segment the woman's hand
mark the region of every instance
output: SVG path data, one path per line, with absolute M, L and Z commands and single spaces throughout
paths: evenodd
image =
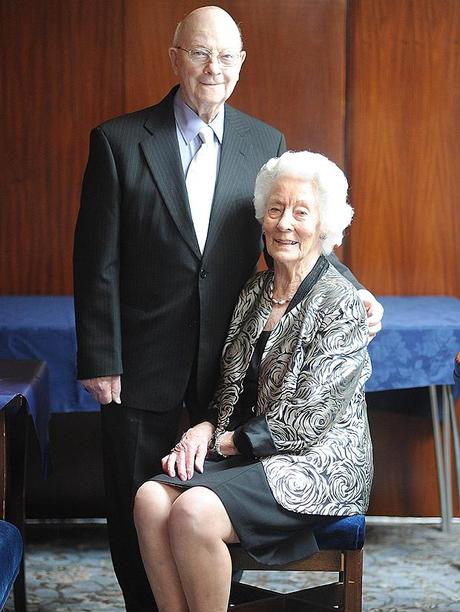
M 187 480 L 193 477 L 194 469 L 201 473 L 203 472 L 204 460 L 208 451 L 209 444 L 215 429 L 212 423 L 205 421 L 189 429 L 183 434 L 181 439 L 171 451 L 162 460 L 162 467 L 164 472 L 173 478 L 176 474 L 176 469 L 178 477 L 182 480 Z

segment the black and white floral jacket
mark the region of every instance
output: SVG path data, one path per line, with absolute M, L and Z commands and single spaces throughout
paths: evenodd
M 243 446 L 262 461 L 269 485 L 277 502 L 285 508 L 294 512 L 325 515 L 351 515 L 365 512 L 368 506 L 373 473 L 372 450 L 363 385 L 372 372 L 367 350 L 368 332 L 364 307 L 355 289 L 321 256 L 314 268 L 302 284 L 289 308 L 269 336 L 261 361 L 259 372 L 257 405 L 253 408 L 255 416 L 235 431 L 238 449 Z M 254 348 L 270 314 L 274 272 L 267 270 L 250 279 L 241 293 L 232 318 L 222 357 L 220 381 L 210 408 L 218 412 L 216 434 L 225 431 L 240 394 Z

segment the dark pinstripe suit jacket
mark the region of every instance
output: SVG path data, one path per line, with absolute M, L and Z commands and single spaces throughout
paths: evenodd
M 194 232 L 177 141 L 173 109 L 174 88 L 158 105 L 108 121 L 92 131 L 89 158 L 84 177 L 80 210 L 76 229 L 74 253 L 74 276 L 78 353 L 78 378 L 85 378 L 122 373 L 122 400 L 127 406 L 168 411 L 182 400 L 195 359 L 199 402 L 205 407 L 212 396 L 218 372 L 219 359 L 232 311 L 240 290 L 254 269 L 260 252 L 260 226 L 254 217 L 252 202 L 255 177 L 262 164 L 286 150 L 284 136 L 275 129 L 226 105 L 221 158 L 205 251 L 201 256 Z

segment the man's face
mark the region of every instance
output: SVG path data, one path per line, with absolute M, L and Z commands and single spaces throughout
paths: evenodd
M 241 52 L 241 58 L 234 66 L 224 67 L 218 61 L 216 55 L 224 51 L 239 52 L 241 48 L 241 41 L 236 25 L 226 13 L 210 10 L 201 12 L 195 16 L 189 17 L 182 30 L 178 45 L 188 50 L 199 48 L 207 49 L 215 53 L 211 60 L 203 64 L 193 62 L 186 51 L 172 47 L 169 52 L 174 72 L 179 78 L 181 95 L 184 100 L 201 118 L 207 122 L 211 121 L 215 116 L 224 102 L 230 97 L 239 78 L 240 69 L 245 57 L 245 51 Z

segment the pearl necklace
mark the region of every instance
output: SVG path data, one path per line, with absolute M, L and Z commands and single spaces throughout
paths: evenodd
M 292 300 L 293 295 L 288 295 L 287 298 L 283 299 L 277 299 L 273 297 L 272 296 L 271 300 L 274 305 L 284 305 Z

